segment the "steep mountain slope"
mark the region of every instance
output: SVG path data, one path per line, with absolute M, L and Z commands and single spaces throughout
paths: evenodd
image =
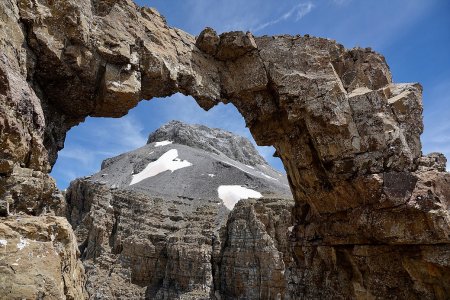
M 269 166 L 248 140 L 221 130 L 172 121 L 152 134 L 147 145 L 138 149 L 104 161 L 100 172 L 91 176 L 73 181 L 67 192 L 68 218 L 75 230 L 87 276 L 87 290 L 92 299 L 123 298 L 173 299 L 220 299 L 253 298 L 264 293 L 263 299 L 281 297 L 289 299 L 287 278 L 291 273 L 292 260 L 288 246 L 293 202 L 286 177 Z
M 248 140 L 219 129 L 205 130 L 205 126 L 193 126 L 173 121 L 158 130 L 150 136 L 148 144 L 138 149 L 104 161 L 100 172 L 93 175 L 90 179 L 104 184 L 112 188 L 131 190 L 153 196 L 176 197 L 183 197 L 197 199 L 217 199 L 219 186 L 241 185 L 266 195 L 274 195 L 286 197 L 291 195 L 286 177 L 269 166 Z

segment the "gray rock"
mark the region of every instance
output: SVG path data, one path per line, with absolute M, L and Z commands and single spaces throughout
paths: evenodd
M 209 128 L 203 125 L 192 125 L 177 121 L 172 121 L 157 130 L 149 136 L 147 143 L 150 143 L 169 140 L 175 143 L 181 144 L 200 149 L 219 155 L 224 155 L 229 158 L 250 166 L 255 166 L 259 164 L 268 166 L 267 162 L 261 156 L 250 141 L 247 139 L 224 130 L 215 128 Z
M 138 149 L 106 160 L 99 173 L 73 181 L 67 191 L 68 217 L 76 233 L 87 275 L 86 287 L 89 295 L 97 299 L 126 298 L 175 299 L 210 299 L 219 295 L 226 297 L 231 293 L 247 299 L 271 289 L 270 295 L 286 292 L 288 279 L 284 277 L 292 259 L 287 247 L 293 202 L 286 176 L 268 166 L 248 140 L 218 129 L 172 121 L 151 134 L 148 144 Z M 256 200 L 241 200 L 234 211 L 232 221 L 227 222 L 230 211 L 219 198 L 218 189 L 220 185 L 238 185 L 260 192 L 264 198 Z M 178 161 L 188 161 L 190 165 L 173 171 L 167 170 L 132 184 L 133 177 L 175 149 L 178 153 Z M 247 277 L 253 272 L 268 278 L 264 283 L 254 282 L 245 289 L 240 288 L 242 281 L 230 286 L 234 279 L 230 272 Z M 247 267 L 249 257 L 265 258 L 268 262 Z M 237 153 L 228 148 L 244 148 Z M 283 254 L 289 263 L 283 264 Z M 246 163 L 238 162 L 235 157 Z

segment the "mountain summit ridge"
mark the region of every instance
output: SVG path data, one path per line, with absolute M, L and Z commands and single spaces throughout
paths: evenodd
M 217 128 L 210 128 L 204 125 L 196 124 L 189 124 L 176 120 L 172 120 L 151 133 L 148 138 L 147 144 L 156 142 L 171 141 L 174 143 L 180 144 L 204 150 L 218 155 L 222 154 L 232 159 L 247 165 L 254 166 L 259 164 L 264 165 L 268 165 L 267 161 L 261 156 L 253 144 L 246 138 L 225 130 Z
M 193 125 L 177 121 L 171 121 L 150 134 L 147 144 L 137 149 L 104 160 L 100 171 L 88 177 L 91 181 L 102 183 L 112 188 L 131 190 L 151 196 L 174 197 L 182 196 L 197 199 L 218 199 L 218 187 L 223 186 L 242 186 L 266 195 L 276 195 L 280 197 L 292 197 L 286 175 L 272 168 L 262 157 L 250 141 L 245 138 L 221 129 L 215 129 L 202 125 Z M 227 208 L 232 209 L 233 205 Z

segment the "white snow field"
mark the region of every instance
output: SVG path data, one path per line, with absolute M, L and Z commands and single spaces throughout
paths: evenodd
M 167 141 L 167 140 L 165 141 L 157 142 L 155 143 L 155 147 L 159 147 L 169 145 L 173 143 L 172 141 Z
M 171 149 L 165 153 L 157 160 L 148 164 L 146 168 L 139 173 L 132 175 L 132 179 L 130 185 L 133 185 L 147 178 L 155 176 L 159 174 L 168 170 L 172 172 L 179 169 L 191 166 L 193 165 L 190 162 L 181 160 L 178 157 L 178 151 L 175 149 Z
M 254 190 L 243 187 L 239 185 L 222 185 L 218 187 L 218 193 L 219 197 L 223 202 L 226 207 L 230 210 L 232 210 L 237 202 L 242 199 L 254 198 L 258 199 L 263 197 L 262 194 Z

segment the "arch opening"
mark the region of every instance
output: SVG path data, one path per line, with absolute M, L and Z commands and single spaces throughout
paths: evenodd
M 214 128 L 219 128 L 249 139 L 268 163 L 276 170 L 285 173 L 281 160 L 273 156 L 275 149 L 269 146 L 257 146 L 241 115 L 232 103 L 226 104 L 220 103 L 207 111 L 203 110 L 192 98 L 179 93 L 166 98 L 156 98 L 149 101 L 142 101 L 121 118 L 94 118 L 89 117 L 82 123 L 71 129 L 67 134 L 65 141 L 64 148 L 58 152 L 58 157 L 50 175 L 54 177 L 59 189 L 66 189 L 71 181 L 77 178 L 90 175 L 99 171 L 101 162 L 105 159 L 136 149 L 145 145 L 150 133 L 172 120 L 176 120 L 191 124 L 199 124 Z
M 60 151 L 52 173 L 58 181 L 59 172 L 67 170 L 66 162 L 72 159 L 77 165 L 97 163 L 94 171 L 83 170 L 88 176 L 73 180 L 65 193 L 67 204 L 67 217 L 77 236 L 83 263 L 87 266 L 87 289 L 89 294 L 94 294 L 99 287 L 105 287 L 104 295 L 119 294 L 123 296 L 133 293 L 139 298 L 157 299 L 161 294 L 180 295 L 196 293 L 197 297 L 206 298 L 215 293 L 225 294 L 237 289 L 237 281 L 225 274 L 227 268 L 232 268 L 243 277 L 254 273 L 254 267 L 235 268 L 236 264 L 245 264 L 240 254 L 226 262 L 222 259 L 244 247 L 247 254 L 255 257 L 245 262 L 252 265 L 263 258 L 270 267 L 257 267 L 261 276 L 283 276 L 288 267 L 283 265 L 282 258 L 292 256 L 287 248 L 276 245 L 274 233 L 269 237 L 263 221 L 287 230 L 291 223 L 291 213 L 294 201 L 285 175 L 272 169 L 255 151 L 255 142 L 244 141 L 233 133 L 251 139 L 242 116 L 232 103 L 221 103 L 205 112 L 192 97 L 176 94 L 168 98 L 141 102 L 125 116 L 117 119 L 87 118 L 87 126 L 71 129 L 81 137 L 71 145 L 71 131 L 67 135 L 65 148 Z M 271 296 L 286 291 L 286 284 L 269 280 L 247 286 L 241 293 L 252 297 L 264 289 Z M 244 233 L 254 242 L 237 247 L 234 242 L 230 242 L 219 232 L 238 229 L 243 223 L 253 232 Z M 94 140 L 93 146 L 96 153 L 91 157 L 83 157 L 89 146 L 82 140 L 87 137 Z M 281 160 L 271 157 L 275 149 L 265 146 L 265 159 L 277 162 L 281 167 Z M 117 273 L 112 282 L 106 276 L 105 263 Z M 264 214 L 256 214 L 252 220 L 247 217 L 255 209 L 264 210 Z M 106 159 L 98 171 L 102 155 Z M 185 125 L 181 122 L 208 126 Z M 115 290 L 120 285 L 126 285 L 122 290 Z M 242 156 L 236 146 L 242 146 Z M 224 145 L 230 152 L 213 150 L 223 150 Z M 147 139 L 147 134 L 156 130 L 153 134 Z M 277 220 L 264 220 L 269 216 Z M 177 165 L 172 170 L 168 164 Z M 232 288 L 221 281 L 228 281 Z M 210 127 L 220 127 L 220 131 Z M 168 122 L 174 119 L 180 122 Z M 104 137 L 110 133 L 110 139 Z

